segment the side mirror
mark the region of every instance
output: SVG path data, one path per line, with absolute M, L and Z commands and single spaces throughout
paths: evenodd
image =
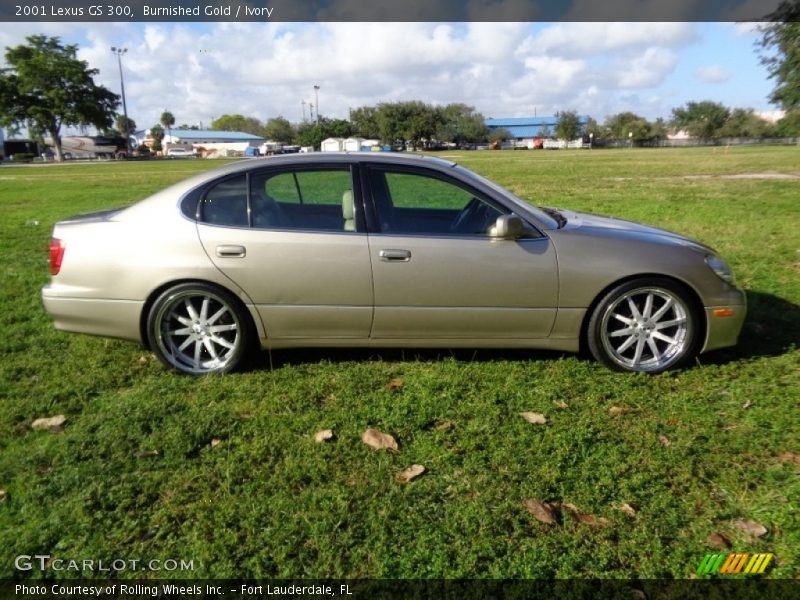
M 500 215 L 489 233 L 490 237 L 497 239 L 516 239 L 522 237 L 526 232 L 524 223 L 521 218 L 514 214 Z

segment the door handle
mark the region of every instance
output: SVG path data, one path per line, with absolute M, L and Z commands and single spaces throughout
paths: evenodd
M 216 247 L 216 255 L 221 258 L 241 258 L 246 256 L 246 247 L 239 245 L 221 245 Z
M 384 249 L 379 252 L 379 256 L 382 261 L 391 262 L 409 262 L 411 258 L 411 253 L 409 250 L 397 249 Z

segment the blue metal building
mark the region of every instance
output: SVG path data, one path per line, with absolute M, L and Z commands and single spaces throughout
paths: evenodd
M 485 124 L 492 131 L 501 128 L 508 130 L 514 140 L 530 139 L 538 137 L 554 137 L 554 131 L 559 119 L 557 116 L 544 116 L 540 117 L 493 118 L 486 119 Z M 589 116 L 579 116 L 579 122 L 584 127 L 588 124 Z

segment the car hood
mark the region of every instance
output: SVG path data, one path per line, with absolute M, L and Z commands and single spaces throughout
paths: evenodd
M 646 239 L 656 242 L 690 247 L 700 251 L 714 253 L 713 249 L 692 239 L 675 232 L 626 220 L 567 210 L 558 209 L 568 222 L 563 226 L 564 231 L 574 230 L 582 233 Z

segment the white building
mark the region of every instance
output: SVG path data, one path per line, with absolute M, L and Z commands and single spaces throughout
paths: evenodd
M 321 151 L 326 152 L 339 152 L 343 151 L 344 138 L 328 138 L 323 140 L 321 144 Z

